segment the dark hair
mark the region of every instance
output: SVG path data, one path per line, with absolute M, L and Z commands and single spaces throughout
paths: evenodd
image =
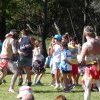
M 59 95 L 54 99 L 57 100 L 67 100 L 67 98 L 63 95 Z
M 29 35 L 29 30 L 27 29 L 23 29 L 22 32 L 23 35 Z
M 61 42 L 61 46 L 68 48 L 68 43 L 63 41 Z

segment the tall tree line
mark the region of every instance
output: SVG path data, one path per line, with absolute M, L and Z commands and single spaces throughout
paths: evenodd
M 90 25 L 94 26 L 98 34 L 100 29 L 99 27 L 100 25 L 99 23 L 100 19 L 100 1 L 98 0 L 1 0 L 0 3 L 0 38 L 4 38 L 5 34 L 12 28 L 17 28 L 15 29 L 20 30 L 28 26 L 25 25 L 28 24 L 31 26 L 33 34 L 33 35 L 36 34 L 41 36 L 42 38 L 43 44 L 45 49 L 45 41 L 47 37 L 54 36 L 54 34 L 58 33 L 63 34 L 67 32 L 72 35 L 78 37 L 81 42 L 82 34 L 82 30 L 85 24 L 86 25 Z

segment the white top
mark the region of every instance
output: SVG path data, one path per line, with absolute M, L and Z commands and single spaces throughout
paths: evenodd
M 53 62 L 60 62 L 61 58 L 61 50 L 62 50 L 60 45 L 56 44 L 54 46 L 53 58 Z
M 35 47 L 33 50 L 33 62 L 36 60 L 42 61 L 43 57 L 44 58 L 42 54 L 41 55 L 41 51 L 40 47 Z

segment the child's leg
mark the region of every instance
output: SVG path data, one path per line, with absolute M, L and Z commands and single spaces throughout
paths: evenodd
M 69 81 L 67 77 L 67 73 L 63 73 L 63 80 L 65 89 L 68 89 L 68 81 Z
M 0 72 L 0 86 L 2 83 L 3 78 L 4 79 L 7 74 L 7 69 L 5 68 L 3 69 L 1 69 Z
M 32 85 L 36 85 L 36 82 L 39 74 L 35 73 L 34 75 L 34 79 Z
M 69 72 L 68 74 L 67 72 L 68 84 L 72 84 L 72 72 Z
M 28 83 L 27 82 L 27 75 L 25 74 L 23 85 L 24 84 Z
M 55 71 L 55 80 L 56 84 L 55 88 L 58 88 L 60 84 L 59 85 L 60 81 L 59 79 L 60 77 L 60 71 L 61 70 L 57 69 Z
M 43 73 L 41 73 L 37 76 L 39 77 L 37 78 L 36 82 L 38 85 L 38 81 L 39 83 L 43 75 Z
M 100 79 L 98 79 L 97 81 L 96 79 L 96 84 L 98 88 L 98 89 L 100 93 Z

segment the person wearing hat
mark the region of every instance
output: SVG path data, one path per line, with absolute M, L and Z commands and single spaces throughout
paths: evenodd
M 91 98 L 91 85 L 92 85 L 91 83 L 95 82 L 98 88 L 98 89 L 100 93 L 100 40 L 95 38 L 95 32 L 92 26 L 86 26 L 85 28 L 84 26 L 83 34 L 85 37 L 87 41 L 82 45 L 82 49 L 80 53 L 77 57 L 78 62 L 83 65 L 85 65 L 85 72 L 83 76 L 84 84 L 84 91 L 85 89 L 84 94 L 84 100 L 90 100 Z
M 26 100 L 34 100 L 34 95 L 32 93 L 32 88 L 29 86 L 22 86 L 21 88 L 20 86 L 19 93 L 17 96 L 17 99 Z
M 53 65 L 52 68 L 52 73 L 54 73 L 55 81 L 55 89 L 59 88 L 60 84 L 60 79 L 58 78 L 60 78 L 59 74 L 60 76 L 60 71 L 59 67 L 61 58 L 61 44 L 62 36 L 60 34 L 56 34 L 54 37 L 55 41 L 55 44 L 53 46 L 51 52 L 52 50 L 52 62 L 53 60 L 52 65 Z
M 14 92 L 14 86 L 17 76 L 18 70 L 17 72 L 17 67 L 14 65 L 12 57 L 13 58 L 16 54 L 17 56 L 17 50 L 16 41 L 18 40 L 16 40 L 18 36 L 18 34 L 16 30 L 17 29 L 12 29 L 9 33 L 8 35 L 7 33 L 5 40 L 3 42 L 2 48 L 0 56 L 0 67 L 3 72 L 4 76 L 3 74 L 2 77 L 0 79 L 2 82 L 2 79 L 6 76 L 7 72 L 7 68 L 13 73 L 12 80 L 11 78 L 11 83 L 9 88 L 9 92 Z

